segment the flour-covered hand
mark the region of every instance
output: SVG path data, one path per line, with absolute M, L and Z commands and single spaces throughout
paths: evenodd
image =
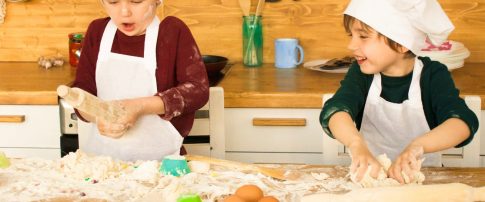
M 369 165 L 371 169 L 370 174 L 371 177 L 376 178 L 378 177 L 378 173 L 382 166 L 380 164 L 373 156 L 371 152 L 368 149 L 364 141 L 353 142 L 349 147 L 350 153 L 352 161 L 350 168 L 350 173 L 357 173 L 355 181 L 360 182 L 369 168 Z
M 127 131 L 128 127 L 127 127 L 123 124 L 115 123 L 107 121 L 105 119 L 98 117 L 96 117 L 96 124 L 99 131 L 101 135 L 102 135 L 113 138 L 119 138 Z
M 138 102 L 134 99 L 128 99 L 124 100 L 117 100 L 108 102 L 108 106 L 119 109 L 123 109 L 121 111 L 112 109 L 107 111 L 112 111 L 112 112 L 116 111 L 118 112 L 115 114 L 106 115 L 109 117 L 114 116 L 114 118 L 111 118 L 109 121 L 102 117 L 96 117 L 96 121 L 98 129 L 101 135 L 103 135 L 114 138 L 119 138 L 125 134 L 130 128 L 134 126 L 136 122 L 142 113 L 143 105 L 142 103 Z
M 414 173 L 418 172 L 421 168 L 421 159 L 423 155 L 424 151 L 423 146 L 419 145 L 411 144 L 405 148 L 401 154 L 397 157 L 395 161 L 390 167 L 388 171 L 388 175 L 392 178 L 396 179 L 400 184 L 409 183 L 405 181 L 414 181 Z
M 126 99 L 124 100 L 111 101 L 113 105 L 118 105 L 123 109 L 124 113 L 118 117 L 116 122 L 119 124 L 123 125 L 128 129 L 134 126 L 137 121 L 139 117 L 143 115 L 142 111 L 144 106 L 144 103 L 137 99 Z

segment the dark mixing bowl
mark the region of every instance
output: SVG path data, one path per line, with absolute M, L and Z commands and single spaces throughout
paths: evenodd
M 227 65 L 228 61 L 228 60 L 226 57 L 213 55 L 203 55 L 203 61 L 206 67 L 207 72 L 208 76 L 210 76 L 220 74 L 220 71 Z

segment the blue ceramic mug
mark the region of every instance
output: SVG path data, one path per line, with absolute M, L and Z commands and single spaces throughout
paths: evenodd
M 293 68 L 302 63 L 304 58 L 304 53 L 303 48 L 299 45 L 298 44 L 298 39 L 294 38 L 281 38 L 275 40 L 275 66 L 278 68 Z M 298 61 L 298 50 L 300 57 Z

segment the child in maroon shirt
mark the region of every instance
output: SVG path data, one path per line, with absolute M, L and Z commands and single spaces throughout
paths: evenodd
M 111 101 L 116 100 L 128 113 L 116 123 L 111 123 L 78 111 L 79 118 L 95 124 L 94 131 L 87 144 L 91 148 L 89 152 L 113 156 L 123 160 L 158 159 L 173 152 L 173 141 L 176 145 L 182 142 L 173 135 L 165 135 L 153 126 L 165 120 L 169 123 L 161 123 L 164 133 L 173 133 L 183 137 L 187 136 L 193 124 L 195 111 L 203 106 L 208 101 L 209 86 L 206 71 L 199 50 L 189 29 L 182 21 L 175 17 L 165 17 L 161 23 L 156 15 L 156 7 L 160 4 L 160 0 L 142 0 L 138 3 L 127 0 L 104 0 L 103 5 L 110 17 L 95 20 L 89 25 L 84 41 L 75 81 L 73 86 L 83 89 L 104 100 Z M 154 120 L 144 122 L 145 118 L 156 115 L 160 121 Z M 150 129 L 135 131 L 145 126 Z M 155 133 L 149 136 L 144 133 Z M 186 153 L 182 148 L 181 153 Z M 172 130 L 174 126 L 176 131 Z

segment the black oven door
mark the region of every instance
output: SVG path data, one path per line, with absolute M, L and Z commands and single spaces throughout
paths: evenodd
M 79 147 L 78 139 L 78 135 L 70 134 L 62 134 L 60 138 L 61 157 L 62 157 L 66 155 L 70 152 L 76 152 L 76 151 Z

